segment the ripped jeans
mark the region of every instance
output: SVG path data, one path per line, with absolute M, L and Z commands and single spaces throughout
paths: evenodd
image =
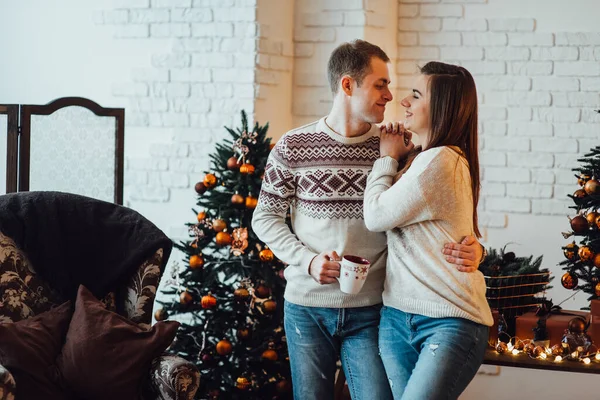
M 395 400 L 428 400 L 457 399 L 474 377 L 483 360 L 488 338 L 488 327 L 462 318 L 433 318 L 416 314 L 407 313 L 391 307 L 383 307 L 381 313 L 379 344 L 381 355 Z
M 328 308 L 300 306 L 286 301 L 284 309 L 284 323 L 291 367 L 294 399 L 299 400 L 332 400 L 334 395 L 334 382 L 337 360 L 341 359 L 348 386 L 353 400 L 391 400 L 392 396 L 378 350 L 378 330 L 381 304 L 372 306 L 353 308 Z

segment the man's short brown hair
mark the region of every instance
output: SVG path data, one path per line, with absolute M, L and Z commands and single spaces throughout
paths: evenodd
M 344 43 L 337 47 L 332 53 L 328 62 L 328 79 L 332 93 L 337 94 L 339 82 L 342 76 L 347 75 L 351 76 L 357 83 L 360 86 L 364 78 L 371 70 L 370 63 L 372 58 L 376 57 L 385 62 L 389 62 L 390 60 L 386 53 L 379 47 L 363 40 L 358 39 L 353 41 Z

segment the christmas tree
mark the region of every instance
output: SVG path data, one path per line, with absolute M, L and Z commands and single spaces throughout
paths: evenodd
M 577 159 L 582 165 L 578 168 L 574 168 L 576 178 L 580 188 L 569 196 L 575 204 L 569 208 L 575 209 L 575 215 L 570 221 L 572 232 L 562 233 L 565 238 L 572 236 L 576 239 L 562 248 L 567 259 L 560 263 L 565 271 L 561 279 L 562 286 L 568 289 L 574 289 L 581 290 L 590 295 L 588 300 L 600 298 L 600 190 L 600 146 L 593 148 L 583 158 Z
M 159 302 L 163 306 L 154 313 L 157 320 L 171 318 L 183 322 L 170 351 L 196 363 L 202 374 L 197 398 L 206 399 L 282 399 L 291 398 L 290 370 L 283 326 L 283 294 L 285 283 L 283 277 L 284 264 L 256 237 L 251 228 L 252 213 L 256 206 L 268 155 L 272 146 L 266 136 L 268 124 L 261 126 L 257 123 L 249 131 L 246 113 L 241 111 L 241 127 L 235 130 L 225 127 L 232 138 L 216 145 L 216 151 L 210 155 L 211 169 L 196 186 L 198 208 L 194 210 L 195 223 L 189 223 L 190 239 L 175 245 L 185 253 L 184 267 L 175 266 L 170 278 L 162 292 L 172 300 Z

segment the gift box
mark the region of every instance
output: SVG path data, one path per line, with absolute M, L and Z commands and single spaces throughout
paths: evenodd
M 588 329 L 588 333 L 592 339 L 593 343 L 599 346 L 600 344 L 600 300 L 595 299 L 591 301 L 590 324 Z
M 534 328 L 538 327 L 538 320 L 541 318 L 546 318 L 546 323 L 547 339 L 550 346 L 560 343 L 567 329 L 570 320 L 579 316 L 583 317 L 587 322 L 590 318 L 590 313 L 582 311 L 560 310 L 562 311 L 553 312 L 545 317 L 538 316 L 533 312 L 528 312 L 516 318 L 516 332 L 515 336 L 522 340 L 527 339 L 534 339 L 535 335 Z M 597 318 L 600 325 L 600 315 Z M 600 333 L 600 326 L 598 329 Z
M 491 328 L 490 326 L 489 333 L 488 342 L 490 346 L 494 347 L 496 346 L 498 342 L 499 320 L 499 311 L 497 310 L 492 310 L 493 324 Z M 600 323 L 600 316 L 598 319 Z

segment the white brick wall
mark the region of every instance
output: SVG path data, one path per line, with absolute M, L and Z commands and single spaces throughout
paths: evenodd
M 161 163 L 144 163 L 138 160 L 128 163 L 126 193 L 132 193 L 131 201 L 171 202 L 173 195 L 187 194 L 207 164 L 202 156 L 210 150 L 193 147 L 223 136 L 222 125 L 236 125 L 239 108 L 245 108 L 260 122 L 271 121 L 271 135 L 276 139 L 288 129 L 317 119 L 328 111 L 331 103 L 325 68 L 331 50 L 344 41 L 360 38 L 379 44 L 392 57 L 396 100 L 410 86 L 417 66 L 429 60 L 438 59 L 463 65 L 474 74 L 479 91 L 483 186 L 480 208 L 484 227 L 505 227 L 510 214 L 564 215 L 569 213 L 563 193 L 572 181 L 562 172 L 577 165 L 576 159 L 600 138 L 600 116 L 592 111 L 600 102 L 600 32 L 578 32 L 574 24 L 569 31 L 540 30 L 534 16 L 507 18 L 480 11 L 485 7 L 492 7 L 492 0 L 298 0 L 293 3 L 270 0 L 118 0 L 113 9 L 97 13 L 95 22 L 114 26 L 116 37 L 137 40 L 170 41 L 165 51 L 151 55 L 149 64 L 132 71 L 131 81 L 114 85 L 113 94 L 130 100 L 127 116 L 128 126 L 165 130 L 165 136 L 148 155 L 149 160 L 167 160 Z M 394 119 L 400 108 L 396 101 L 388 109 L 386 119 Z M 182 144 L 188 151 L 173 152 L 165 150 Z M 173 177 L 179 172 L 185 172 L 186 179 Z
M 137 132 L 152 131 L 152 135 L 141 140 L 149 141 L 147 155 L 127 156 L 125 190 L 127 204 L 137 209 L 147 209 L 153 203 L 152 209 L 162 209 L 161 215 L 168 209 L 183 207 L 189 209 L 194 200 L 193 186 L 209 167 L 207 156 L 213 149 L 214 143 L 227 135 L 222 125 L 237 126 L 242 107 L 253 118 L 255 112 L 256 82 L 262 72 L 262 66 L 256 69 L 257 53 L 264 54 L 263 46 L 259 51 L 259 24 L 257 20 L 256 1 L 210 0 L 120 0 L 115 2 L 115 9 L 99 12 L 95 19 L 97 23 L 113 26 L 116 38 L 143 40 L 145 46 L 151 42 L 153 48 L 162 46 L 163 52 L 151 54 L 146 66 L 140 61 L 140 67 L 132 71 L 131 81 L 113 85 L 113 95 L 127 98 L 126 117 L 128 141 Z M 271 45 L 266 71 L 287 71 L 291 75 L 292 63 L 291 39 L 283 55 L 283 45 Z M 185 220 L 171 220 L 171 226 L 162 228 L 168 233 L 177 232 Z M 263 42 L 275 41 L 269 37 L 262 37 Z
M 480 98 L 481 162 L 483 171 L 481 212 L 488 215 L 481 220 L 484 226 L 501 228 L 507 219 L 490 217 L 502 214 L 566 215 L 570 213 L 564 195 L 576 190 L 572 176 L 563 179 L 562 171 L 577 166 L 576 158 L 595 144 L 600 144 L 600 119 L 591 109 L 600 107 L 600 46 L 600 32 L 539 32 L 535 18 L 497 18 L 491 11 L 485 19 L 480 7 L 474 18 L 467 18 L 470 1 L 462 0 L 429 1 L 423 0 L 400 0 L 398 10 L 399 28 L 397 36 L 399 60 L 397 66 L 398 79 L 404 87 L 414 72 L 414 64 L 436 59 L 463 65 L 474 74 Z M 565 190 L 554 190 L 555 177 L 560 177 Z

